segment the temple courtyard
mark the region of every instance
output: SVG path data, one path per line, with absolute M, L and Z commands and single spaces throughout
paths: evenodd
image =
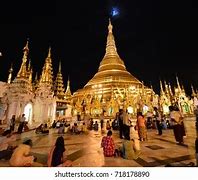
M 119 157 L 104 157 L 103 154 L 102 148 L 100 147 L 100 143 L 103 136 L 106 135 L 106 132 L 102 134 L 100 130 L 98 131 L 89 131 L 88 135 L 82 134 L 77 135 L 65 134 L 63 135 L 65 140 L 65 146 L 67 151 L 68 157 L 73 163 L 74 167 L 127 167 L 163 167 L 170 163 L 173 166 L 187 166 L 187 164 L 191 162 L 196 163 L 195 156 L 195 146 L 194 144 L 196 136 L 195 126 L 195 122 L 193 118 L 185 118 L 185 126 L 187 135 L 184 140 L 186 144 L 182 145 L 176 144 L 173 133 L 172 129 L 163 130 L 163 135 L 159 136 L 155 129 L 148 129 L 148 141 L 141 142 L 141 150 L 142 152 L 139 158 L 135 160 L 126 160 Z M 33 142 L 32 152 L 38 159 L 37 161 L 42 163 L 46 165 L 48 152 L 58 136 L 57 129 L 50 129 L 49 135 L 37 134 L 32 130 L 25 132 L 18 136 L 16 143 L 16 145 L 22 142 L 25 137 L 32 138 Z M 119 137 L 119 131 L 113 131 L 113 137 L 116 145 L 121 146 L 122 141 Z M 9 166 L 8 161 L 4 160 L 0 160 L 0 166 L 5 167 Z

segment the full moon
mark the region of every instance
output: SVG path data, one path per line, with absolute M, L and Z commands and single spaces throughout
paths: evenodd
M 120 15 L 119 14 L 119 9 L 115 7 L 113 7 L 111 11 L 112 18 L 113 17 Z

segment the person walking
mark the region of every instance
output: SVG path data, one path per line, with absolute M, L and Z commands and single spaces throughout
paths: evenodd
M 177 107 L 169 106 L 170 114 L 170 118 L 173 124 L 173 130 L 176 142 L 180 144 L 183 144 L 184 143 L 183 136 L 185 136 L 185 132 L 183 122 L 183 117 L 181 113 Z
M 140 141 L 144 141 L 147 140 L 147 135 L 146 122 L 144 117 L 142 113 L 143 112 L 138 112 L 137 115 L 137 128 L 140 140 Z
M 15 120 L 15 116 L 14 114 L 10 120 L 10 128 L 11 132 L 14 131 L 15 127 L 15 123 L 16 119 Z
M 124 136 L 123 130 L 124 132 L 123 123 L 123 109 L 119 109 L 118 121 L 119 125 L 119 133 L 120 139 L 123 139 L 123 134 Z
M 25 123 L 26 117 L 25 119 L 25 114 L 22 114 L 22 117 L 21 117 L 18 129 L 18 133 L 20 134 L 24 131 L 23 130 Z
M 156 126 L 158 131 L 158 135 L 162 135 L 162 129 L 161 116 L 160 112 L 159 112 L 157 107 L 154 107 L 154 118 L 156 122 Z
M 103 130 L 104 126 L 104 114 L 103 112 L 100 116 L 100 122 L 101 132 Z

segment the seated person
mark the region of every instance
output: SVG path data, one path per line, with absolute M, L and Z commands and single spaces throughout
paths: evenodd
M 138 158 L 141 152 L 140 150 L 135 150 L 134 143 L 134 142 L 132 139 L 131 141 L 129 137 L 127 137 L 123 142 L 122 146 L 120 150 L 121 150 L 122 157 L 125 159 L 131 160 L 136 159 Z
M 78 123 L 74 123 L 74 125 L 72 127 L 72 133 L 79 134 L 80 133 L 79 128 L 77 124 Z
M 41 132 L 44 134 L 48 134 L 49 132 L 49 130 L 46 123 L 42 128 Z
M 88 126 L 88 129 L 91 130 L 93 129 L 93 119 L 90 119 Z
M 17 146 L 12 146 L 11 144 L 16 141 L 16 135 L 12 134 L 13 135 L 9 134 L 5 137 L 0 137 L 0 159 L 10 160 L 8 159 L 10 159 L 13 152 L 16 147 Z
M 110 130 L 111 128 L 110 122 L 108 120 L 106 123 L 106 130 Z
M 110 129 L 107 134 L 108 135 L 103 137 L 101 142 L 101 146 L 103 149 L 103 153 L 105 157 L 111 157 L 115 155 L 115 146 L 114 141 L 111 136 L 112 136 L 112 132 Z
M 96 131 L 98 131 L 98 122 L 96 120 L 95 123 L 93 125 L 93 129 Z
M 137 126 L 130 126 L 130 140 L 134 141 L 134 147 L 135 151 L 141 150 L 140 149 L 140 143 L 139 136 L 137 128 Z
M 10 128 L 7 128 L 3 131 L 2 136 L 6 136 L 10 134 L 11 132 Z
M 52 124 L 52 128 L 55 128 L 56 126 L 56 120 L 54 120 Z
M 86 134 L 88 133 L 87 127 L 84 121 L 82 127 L 82 132 Z
M 42 124 L 38 126 L 35 131 L 36 134 L 42 133 L 43 125 L 44 124 Z
M 162 118 L 161 123 L 163 129 L 167 129 L 167 125 L 165 120 L 163 119 Z
M 59 129 L 58 130 L 58 134 L 63 134 L 64 132 L 64 126 L 61 122 Z
M 66 125 L 68 124 L 64 124 L 65 128 L 64 129 L 64 133 L 65 133 L 69 132 L 70 128 L 70 124 Z
M 26 131 L 24 132 L 29 131 L 28 122 L 26 120 L 24 123 L 24 131 Z
M 0 135 L 2 135 L 4 131 L 4 129 L 0 127 Z
M 30 154 L 31 149 L 32 145 L 32 141 L 31 139 L 27 139 L 25 140 L 24 140 L 23 144 L 20 144 L 14 151 L 12 155 L 10 160 L 9 161 L 10 165 L 14 167 L 19 167 L 36 166 L 34 167 L 39 166 L 43 166 L 42 164 L 35 162 L 36 157 L 35 157 L 31 155 Z
M 60 124 L 60 120 L 59 119 L 56 123 L 56 128 L 59 128 L 61 123 Z
M 59 137 L 58 137 L 55 144 L 51 149 L 49 154 L 48 157 L 47 163 L 48 167 L 67 167 L 72 166 L 72 162 L 68 160 L 67 160 L 65 152 L 64 138 L 61 136 Z
M 116 119 L 112 122 L 112 126 L 113 130 L 119 130 L 119 124 L 118 119 Z

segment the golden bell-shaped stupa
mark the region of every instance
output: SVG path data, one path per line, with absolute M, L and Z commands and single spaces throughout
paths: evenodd
M 112 100 L 117 102 L 118 106 L 120 106 L 119 103 L 123 106 L 123 102 L 127 99 L 130 92 L 130 96 L 138 94 L 140 89 L 142 89 L 143 84 L 137 79 L 127 71 L 124 63 L 122 59 L 118 55 L 113 34 L 112 30 L 113 27 L 109 19 L 108 32 L 106 47 L 106 52 L 101 62 L 97 72 L 94 76 L 84 87 L 73 94 L 73 98 L 74 102 L 78 102 L 78 104 L 89 104 L 93 107 L 93 104 L 102 107 L 102 103 L 107 105 L 108 103 L 115 104 Z M 94 107 L 95 109 L 99 107 Z

